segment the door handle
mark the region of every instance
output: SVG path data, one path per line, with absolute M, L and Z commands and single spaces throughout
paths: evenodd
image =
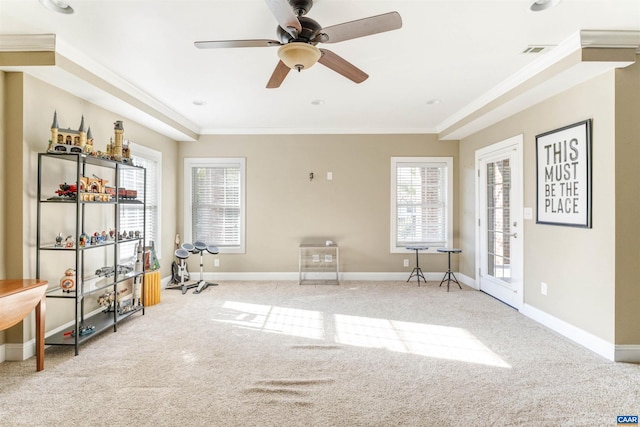
M 518 237 L 518 233 L 516 231 L 515 233 L 508 235 L 511 237 L 516 238 Z

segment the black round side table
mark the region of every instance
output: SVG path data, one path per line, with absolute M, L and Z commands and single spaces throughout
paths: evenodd
M 419 258 L 418 254 L 420 250 L 428 250 L 429 248 L 427 246 L 415 245 L 413 246 L 406 246 L 406 250 L 415 250 L 416 254 L 416 265 L 407 281 L 408 282 L 415 276 L 418 281 L 418 286 L 420 286 L 420 278 L 422 278 L 426 284 L 427 280 L 423 274 L 422 270 L 419 266 Z
M 451 270 L 451 254 L 453 253 L 458 254 L 462 252 L 462 250 L 458 248 L 437 248 L 437 251 L 443 253 L 447 253 L 448 257 L 448 269 L 443 278 L 439 286 L 441 286 L 446 280 L 447 284 L 447 293 L 449 290 L 450 282 L 453 281 L 458 285 L 460 289 L 462 289 L 460 284 L 454 274 Z

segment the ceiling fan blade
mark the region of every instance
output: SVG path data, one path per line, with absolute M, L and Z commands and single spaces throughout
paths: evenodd
M 334 43 L 398 29 L 402 27 L 402 20 L 398 12 L 391 12 L 384 14 L 370 17 L 331 26 L 322 29 L 322 33 L 324 33 L 328 36 L 328 40 L 323 40 L 324 43 Z
M 287 0 L 265 0 L 272 13 L 278 22 L 281 28 L 288 32 L 292 37 L 297 38 L 297 35 L 302 31 L 302 27 L 291 6 Z
M 287 66 L 281 61 L 279 61 L 270 79 L 267 84 L 266 88 L 279 88 L 285 78 L 291 69 Z
M 369 77 L 366 73 L 333 52 L 326 49 L 320 49 L 322 55 L 318 62 L 327 67 L 349 79 L 356 83 L 361 83 Z
M 229 48 L 250 47 L 264 47 L 279 46 L 282 44 L 276 40 L 260 39 L 256 39 L 252 40 L 231 40 L 209 41 L 197 41 L 193 43 L 197 48 L 204 49 Z

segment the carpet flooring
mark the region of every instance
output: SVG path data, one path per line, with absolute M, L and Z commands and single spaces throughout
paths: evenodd
M 419 287 L 413 282 L 344 282 L 339 285 L 299 285 L 294 282 L 223 282 L 198 294 L 181 294 L 179 290 L 163 290 L 161 303 L 121 323 L 116 333 L 104 332 L 83 344 L 77 357 L 69 347 L 47 347 L 44 372 L 35 372 L 35 360 L 0 363 L 0 426 L 434 426 L 614 426 L 618 415 L 640 415 L 640 365 L 611 362 L 558 335 L 489 296 L 466 287 L 449 292 L 432 282 Z

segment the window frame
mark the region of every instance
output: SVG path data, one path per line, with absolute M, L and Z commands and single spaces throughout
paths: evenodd
M 218 246 L 219 253 L 231 253 L 242 254 L 246 253 L 246 158 L 242 157 L 210 157 L 208 158 L 184 158 L 184 178 L 183 235 L 182 241 L 188 243 L 193 243 L 192 222 L 191 209 L 193 201 L 192 192 L 193 188 L 192 177 L 192 169 L 195 167 L 228 167 L 234 165 L 240 167 L 240 193 L 239 197 L 240 205 L 240 232 L 239 245 L 235 246 Z M 216 242 L 204 242 L 208 244 L 218 245 Z
M 434 165 L 436 164 L 440 165 L 445 164 L 447 181 L 446 186 L 446 211 L 445 215 L 446 227 L 446 242 L 442 244 L 424 243 L 424 246 L 429 246 L 428 253 L 436 253 L 438 247 L 453 247 L 453 213 L 454 209 L 453 200 L 453 157 L 449 156 L 445 157 L 391 157 L 390 178 L 391 183 L 390 188 L 390 203 L 391 207 L 390 226 L 390 253 L 407 253 L 406 245 L 398 245 L 397 238 L 397 168 L 399 164 L 408 164 L 422 166 Z M 411 245 L 421 245 L 422 243 L 417 242 Z
M 153 239 L 156 250 L 156 255 L 159 261 L 161 259 L 162 223 L 162 180 L 161 176 L 162 166 L 162 152 L 131 142 L 129 144 L 134 162 L 136 157 L 155 162 L 156 166 L 155 188 L 156 210 L 157 219 L 156 224 L 155 238 Z M 149 209 L 148 196 L 145 188 L 145 223 L 149 224 L 149 219 L 147 215 Z M 147 235 L 146 230 L 144 230 L 144 240 L 143 245 L 147 246 L 151 236 Z M 124 209 L 133 207 L 126 204 L 122 204 L 118 215 L 122 215 Z M 146 186 L 148 186 L 150 178 L 147 168 L 146 175 Z

